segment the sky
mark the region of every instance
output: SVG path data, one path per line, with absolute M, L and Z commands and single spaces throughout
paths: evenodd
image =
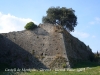
M 77 21 L 78 23 L 76 27 L 75 26 L 75 31 L 70 33 L 72 34 L 72 35 L 76 37 L 87 45 L 91 48 L 93 52 L 97 52 L 98 50 L 100 53 L 100 28 L 99 30 L 100 26 L 100 0 L 0 0 L 0 33 L 6 33 L 14 31 L 20 31 L 24 30 L 24 26 L 29 22 L 32 21 L 36 24 L 38 25 L 38 24 L 42 23 L 42 17 L 45 16 L 46 16 L 46 11 L 49 9 L 47 8 L 54 6 L 54 7 L 61 6 L 59 7 L 73 8 L 71 9 L 75 10 L 75 14 L 77 17 Z

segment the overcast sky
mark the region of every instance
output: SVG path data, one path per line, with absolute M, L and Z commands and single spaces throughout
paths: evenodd
M 76 27 L 75 26 L 75 31 L 71 33 L 72 35 L 76 37 L 80 40 L 82 41 L 87 45 L 89 45 L 93 52 L 97 52 L 97 50 L 100 51 L 100 28 L 99 30 L 100 26 L 100 0 L 0 0 L 0 33 L 5 33 L 13 31 L 19 31 L 24 30 L 24 27 L 26 23 L 32 21 L 37 24 L 42 23 L 42 17 L 46 15 L 46 11 L 49 7 L 53 6 L 55 7 L 59 6 L 62 7 L 71 8 L 75 10 L 75 15 L 77 16 L 78 20 L 77 19 L 78 23 Z

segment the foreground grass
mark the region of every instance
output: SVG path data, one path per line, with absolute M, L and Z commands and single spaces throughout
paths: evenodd
M 79 71 L 81 72 L 77 71 L 77 68 L 73 70 L 76 70 L 74 71 L 39 71 L 25 72 L 0 72 L 0 75 L 100 75 L 100 66 L 98 66 L 94 67 L 88 68 L 83 71 Z

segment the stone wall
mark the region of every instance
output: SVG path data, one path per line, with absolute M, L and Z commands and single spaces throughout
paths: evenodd
M 9 45 L 9 42 L 5 41 L 3 42 L 5 43 L 7 47 L 12 48 L 12 46 L 14 46 L 12 50 L 12 52 L 17 51 L 19 52 L 17 53 L 21 53 L 21 50 L 17 50 L 17 49 L 13 44 L 19 45 L 17 46 L 19 47 L 31 54 L 31 56 L 37 58 L 39 62 L 40 61 L 44 66 L 45 64 L 45 67 L 50 68 L 50 65 L 54 65 L 51 63 L 53 63 L 57 60 L 56 58 L 60 56 L 60 57 L 65 58 L 64 61 L 66 60 L 66 64 L 67 66 L 71 64 L 72 65 L 73 60 L 74 62 L 80 60 L 88 60 L 90 55 L 92 54 L 92 53 L 88 47 L 88 51 L 87 48 L 87 46 L 83 43 L 71 35 L 61 27 L 60 26 L 56 26 L 48 24 L 43 24 L 45 25 L 40 24 L 37 29 L 31 30 L 27 30 L 15 32 L 6 33 L 0 34 L 1 35 L 5 38 L 6 41 L 6 38 L 10 40 L 10 41 L 14 43 Z M 36 61 L 34 60 L 33 60 L 34 62 Z M 3 47 L 2 50 L 4 49 Z M 24 59 L 23 57 L 22 59 Z M 59 64 L 58 62 L 57 64 Z M 59 68 L 58 66 L 57 68 Z M 1 46 L 2 48 L 2 45 Z
M 92 50 L 81 41 L 77 38 L 71 35 L 70 33 L 66 32 L 66 31 L 65 29 L 63 35 L 64 33 L 64 40 L 66 49 L 66 53 L 69 60 L 71 66 L 73 66 L 75 63 L 85 61 L 93 61 L 94 55 L 92 52 Z
M 63 39 L 63 34 L 61 33 L 55 32 L 55 30 L 56 26 L 50 25 L 41 25 L 41 26 L 31 31 L 30 30 L 26 30 L 18 32 L 3 33 L 2 35 L 10 40 L 22 48 L 30 53 L 34 56 L 40 60 L 38 61 L 40 61 L 48 67 L 49 67 L 49 64 L 54 61 L 56 57 L 60 55 L 61 56 L 67 58 L 66 53 L 65 47 Z

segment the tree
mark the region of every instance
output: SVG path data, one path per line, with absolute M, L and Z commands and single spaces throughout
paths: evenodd
M 99 53 L 98 50 L 96 55 L 98 56 L 96 57 L 99 57 Z
M 66 7 L 59 8 L 61 7 L 51 7 L 46 11 L 47 15 L 48 16 L 43 16 L 42 21 L 44 23 L 49 23 L 57 25 L 60 25 L 67 29 L 69 31 L 74 31 L 74 28 L 77 24 L 77 18 L 74 13 L 75 11 L 71 8 L 67 9 Z
M 27 30 L 31 30 L 37 27 L 37 25 L 32 22 L 29 22 L 29 24 L 28 22 L 24 28 Z

